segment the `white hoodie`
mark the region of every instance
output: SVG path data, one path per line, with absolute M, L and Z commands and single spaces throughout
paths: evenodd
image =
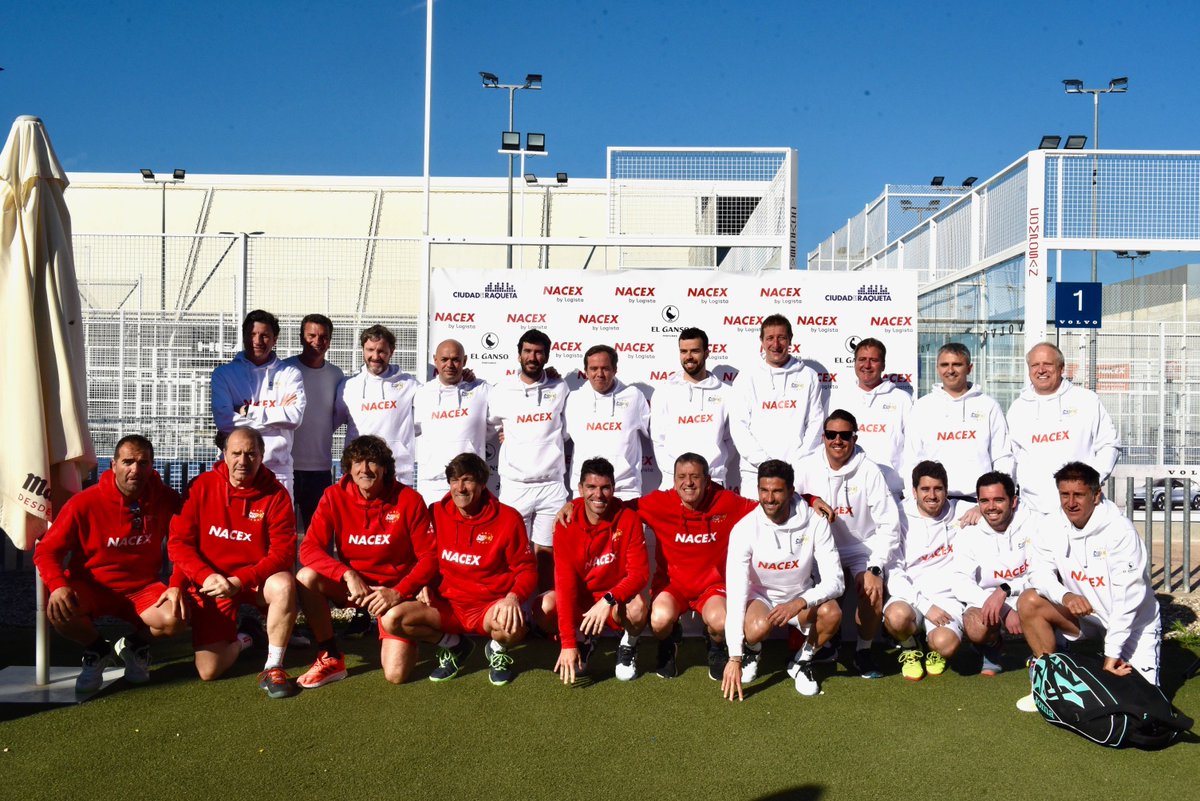
M 673 487 L 674 461 L 682 454 L 688 452 L 698 453 L 708 461 L 712 480 L 723 485 L 727 485 L 727 468 L 734 455 L 729 429 L 729 403 L 733 389 L 711 373 L 701 381 L 693 383 L 680 371 L 654 392 L 650 428 L 657 464 L 663 475 L 662 490 Z
M 783 367 L 775 368 L 761 360 L 739 374 L 733 386 L 730 429 L 733 440 L 742 459 L 742 472 L 753 472 L 764 460 L 779 459 L 794 464 L 804 455 L 820 448 L 821 428 L 825 415 L 817 374 L 798 359 L 790 357 Z
M 797 489 L 818 496 L 834 509 L 837 516 L 832 525 L 832 531 L 840 555 L 849 563 L 853 557 L 867 556 L 867 566 L 886 567 L 899 545 L 900 531 L 899 513 L 880 468 L 866 456 L 861 447 L 856 447 L 848 463 L 842 469 L 832 469 L 824 450 L 807 455 L 795 467 Z
M 730 656 L 741 656 L 743 643 L 745 610 L 752 594 L 766 599 L 773 607 L 802 597 L 810 609 L 842 595 L 844 587 L 843 571 L 828 523 L 825 519 L 811 512 L 803 498 L 796 494 L 791 501 L 791 514 L 785 523 L 777 524 L 770 520 L 759 506 L 735 524 L 730 533 L 726 564 L 726 592 L 727 598 L 726 639 Z M 813 584 L 814 568 L 819 572 L 821 582 Z
M 335 410 L 335 428 L 343 423 L 347 424 L 346 440 L 347 444 L 359 436 L 370 434 L 382 438 L 390 448 L 395 459 L 396 479 L 411 487 L 414 477 L 414 438 L 413 399 L 420 384 L 412 375 L 402 372 L 398 366 L 390 364 L 382 375 L 375 376 L 364 364 L 359 373 L 344 380 L 337 395 Z
M 565 411 L 567 437 L 574 442 L 570 486 L 573 490 L 578 485 L 582 463 L 589 458 L 602 457 L 613 463 L 615 477 L 614 493 L 629 500 L 641 495 L 642 479 L 642 436 L 648 435 L 650 420 L 650 407 L 640 389 L 615 379 L 608 393 L 600 394 L 587 382 L 569 394 Z
M 1002 410 L 993 398 L 983 393 L 979 385 L 972 385 L 960 397 L 953 397 L 943 389 L 941 384 L 934 384 L 930 392 L 914 402 L 908 430 L 902 474 L 907 492 L 911 495 L 911 472 L 920 461 L 929 460 L 940 462 L 947 470 L 949 494 L 974 497 L 978 477 L 993 470 L 1013 474 L 1013 458 L 1008 429 Z
M 1103 651 L 1105 657 L 1122 658 L 1125 643 L 1134 641 L 1145 627 L 1157 623 L 1159 608 L 1146 576 L 1147 560 L 1144 544 L 1133 525 L 1110 500 L 1102 500 L 1082 529 L 1076 529 L 1061 510 L 1049 517 L 1032 540 L 1030 552 L 1030 580 L 1032 587 L 1049 600 L 1061 604 L 1067 592 L 1083 596 L 1093 607 L 1094 615 L 1106 629 Z
M 565 429 L 564 412 L 569 391 L 562 379 L 551 379 L 544 373 L 537 383 L 526 384 L 517 372 L 492 385 L 489 391 L 488 423 L 492 428 L 503 428 L 504 438 L 498 457 L 498 473 L 503 481 L 530 484 L 561 483 L 565 476 Z
M 977 524 L 963 528 L 955 543 L 954 562 L 959 577 L 954 595 L 967 606 L 980 608 L 1000 585 L 1007 583 L 1010 588 L 1009 597 L 1015 600 L 1029 585 L 1029 544 L 1036 533 L 1030 520 L 1040 522 L 1041 517 L 1032 515 L 1024 505 L 1019 504 L 1005 532 L 996 532 L 982 516 Z
M 889 381 L 884 381 L 872 389 L 866 391 L 856 384 L 840 384 L 834 391 L 829 404 L 829 411 L 840 408 L 853 414 L 858 424 L 858 444 L 881 470 L 893 495 L 898 498 L 904 493 L 906 482 L 900 472 L 904 462 L 904 451 L 908 421 L 912 411 L 913 403 L 910 394 Z
M 292 447 L 295 429 L 300 425 L 307 404 L 301 373 L 296 368 L 285 364 L 274 355 L 262 365 L 255 365 L 247 359 L 243 350 L 230 361 L 214 369 L 211 377 L 212 391 L 211 404 L 214 421 L 218 431 L 227 434 L 237 427 L 247 426 L 255 429 L 263 436 L 265 447 L 263 462 L 290 490 L 293 473 Z M 250 406 L 244 416 L 237 411 L 248 402 Z M 291 404 L 283 405 L 283 401 L 294 394 L 295 399 Z
M 1038 395 L 1031 385 L 1025 387 L 1008 411 L 1007 420 L 1016 459 L 1016 477 L 1022 503 L 1041 513 L 1053 513 L 1059 509 L 1057 488 L 1052 474 L 1069 461 L 1082 461 L 1095 468 L 1105 481 L 1115 466 L 1120 453 L 1118 435 L 1112 420 L 1096 393 L 1063 379 L 1057 390 L 1049 395 Z
M 956 582 L 954 556 L 957 535 L 962 530 L 956 514 L 956 502 L 948 499 L 941 513 L 937 518 L 926 517 L 919 511 L 915 499 L 905 499 L 902 508 L 902 533 L 900 546 L 888 574 L 887 586 L 891 596 L 908 602 L 923 615 L 927 615 L 931 608 L 955 597 L 953 592 Z M 959 611 L 942 608 L 952 616 Z
M 416 390 L 413 403 L 416 435 L 416 458 L 422 481 L 445 481 L 445 467 L 455 457 L 467 451 L 483 457 L 486 446 L 489 384 L 479 379 L 448 385 L 435 378 Z

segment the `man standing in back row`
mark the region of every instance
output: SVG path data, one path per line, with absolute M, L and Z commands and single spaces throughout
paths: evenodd
M 450 489 L 444 468 L 458 454 L 467 452 L 483 456 L 486 448 L 489 384 L 479 379 L 465 380 L 466 353 L 461 343 L 451 338 L 438 344 L 434 354 L 435 379 L 421 386 L 416 392 L 413 406 L 416 431 L 416 450 L 419 475 L 417 489 L 428 505 L 441 501 Z
M 596 345 L 588 348 L 584 359 L 586 383 L 570 393 L 565 410 L 567 436 L 574 442 L 571 485 L 580 485 L 581 465 L 591 458 L 607 458 L 615 469 L 615 496 L 626 501 L 640 497 L 642 484 L 642 437 L 649 433 L 650 407 L 640 389 L 623 383 L 617 378 L 617 351 L 609 345 Z
M 333 323 L 322 314 L 308 314 L 301 322 L 301 354 L 284 360 L 283 364 L 296 369 L 301 374 L 306 400 L 306 407 L 302 421 L 295 431 L 292 452 L 294 463 L 294 497 L 298 511 L 301 532 L 306 530 L 325 489 L 332 485 L 332 442 L 334 426 L 334 409 L 338 388 L 345 376 L 340 368 L 326 359 L 333 332 Z

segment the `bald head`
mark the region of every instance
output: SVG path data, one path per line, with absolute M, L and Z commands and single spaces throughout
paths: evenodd
M 453 339 L 447 339 L 440 343 L 435 350 L 434 359 L 434 366 L 440 382 L 446 385 L 453 385 L 459 383 L 462 379 L 463 368 L 466 362 L 465 351 L 461 343 Z

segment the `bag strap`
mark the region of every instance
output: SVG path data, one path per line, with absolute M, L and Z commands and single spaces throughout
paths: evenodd
M 1098 718 L 1119 714 L 1123 714 L 1138 720 L 1146 719 L 1145 710 L 1134 705 L 1122 704 L 1113 704 L 1079 714 L 1075 720 L 1080 723 L 1089 722 Z M 1153 720 L 1167 728 L 1180 732 L 1189 731 L 1193 726 L 1193 720 L 1181 714 L 1176 717 L 1170 718 L 1162 718 L 1155 716 Z

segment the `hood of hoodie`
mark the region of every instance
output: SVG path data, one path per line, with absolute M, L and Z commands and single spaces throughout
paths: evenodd
M 795 532 L 804 530 L 809 525 L 812 515 L 807 503 L 801 495 L 795 493 L 790 500 L 791 506 L 788 519 L 781 523 L 776 523 L 766 516 L 761 504 L 754 510 L 756 525 L 759 531 L 768 530 L 774 530 L 778 546 L 781 536 L 790 538 Z
M 266 375 L 268 390 L 273 388 L 275 373 L 284 365 L 273 350 L 267 361 L 260 365 L 254 364 L 247 356 L 244 350 L 237 353 L 232 361 L 239 364 L 241 368 L 253 373 L 262 373 Z
M 436 379 L 431 383 L 435 388 L 436 404 L 438 408 L 461 408 L 463 404 L 464 393 L 474 389 L 479 385 L 478 380 L 471 382 L 462 380 L 449 386 Z
M 1066 532 L 1066 549 L 1068 557 L 1073 554 L 1085 567 L 1089 567 L 1089 561 L 1092 555 L 1088 540 L 1095 536 L 1103 534 L 1110 525 L 1123 516 L 1120 509 L 1111 501 L 1104 499 L 1096 507 L 1088 521 L 1082 528 L 1076 528 L 1060 509 L 1058 513 Z
M 592 386 L 590 382 L 585 382 L 577 391 L 585 393 L 584 397 L 591 399 L 593 413 L 602 410 L 612 416 L 616 417 L 616 403 L 619 395 L 626 389 L 626 385 L 618 378 L 614 378 L 613 384 L 608 392 L 604 393 L 597 392 Z
M 849 480 L 854 477 L 866 456 L 861 446 L 856 445 L 849 461 L 842 468 L 834 469 L 830 464 L 823 448 L 811 457 L 820 460 L 826 481 L 826 493 L 822 495 L 818 492 L 822 499 L 835 507 L 851 508 L 853 506 L 846 485 Z
M 1025 386 L 1016 401 L 1023 404 L 1033 404 L 1034 414 L 1034 419 L 1041 418 L 1042 410 L 1053 404 L 1053 408 L 1060 417 L 1062 412 L 1062 400 L 1065 395 L 1073 386 L 1069 379 L 1063 378 L 1055 391 L 1047 395 L 1038 394 L 1030 383 Z
M 681 369 L 668 380 L 668 384 L 681 390 L 686 389 L 688 393 L 688 399 L 689 405 L 698 401 L 702 408 L 707 402 L 711 394 L 722 389 L 725 385 L 716 375 L 710 372 L 705 378 L 697 382 L 693 382 L 686 379 Z
M 877 399 L 894 391 L 897 391 L 896 384 L 890 381 L 881 381 L 878 385 L 870 389 L 863 389 L 859 386 L 855 385 L 854 390 L 860 393 L 864 399 L 867 407 L 872 407 Z
M 235 501 L 241 501 L 244 507 L 242 511 L 243 515 L 248 511 L 250 506 L 254 501 L 284 489 L 273 472 L 261 463 L 250 485 L 235 487 L 229 482 L 230 476 L 228 467 L 223 460 L 217 462 L 213 470 L 224 478 L 223 485 L 227 503 L 231 507 Z
M 940 382 L 933 385 L 929 394 L 932 398 L 936 398 L 938 403 L 944 407 L 957 408 L 959 417 L 965 421 L 969 402 L 974 399 L 984 395 L 980 384 L 972 383 L 962 395 L 955 397 L 949 394 Z
M 469 550 L 476 547 L 475 531 L 478 529 L 491 524 L 498 518 L 500 511 L 500 502 L 490 491 L 485 489 L 483 506 L 479 514 L 470 518 L 464 517 L 449 493 L 435 505 L 435 509 L 439 512 L 443 519 L 453 525 L 453 543 L 458 548 Z

